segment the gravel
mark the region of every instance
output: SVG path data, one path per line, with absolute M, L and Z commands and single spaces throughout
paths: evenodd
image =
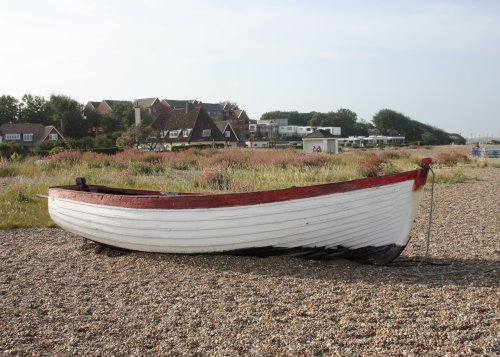
M 373 354 L 414 355 L 473 354 L 500 355 L 499 222 L 500 170 L 492 168 L 480 169 L 467 169 L 467 174 L 479 179 L 452 185 L 439 184 L 435 189 L 435 207 L 429 263 L 422 266 L 423 276 L 416 273 L 415 264 L 424 255 L 430 191 L 429 186 L 412 231 L 410 244 L 394 264 L 384 267 L 367 266 L 344 260 L 318 261 L 284 257 L 189 256 L 132 252 L 107 248 L 58 229 L 24 229 L 0 231 L 0 353 L 7 355 L 59 355 L 63 354 L 122 355 L 192 354 L 213 355 L 360 355 Z

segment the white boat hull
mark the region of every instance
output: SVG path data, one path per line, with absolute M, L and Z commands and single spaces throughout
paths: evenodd
M 173 209 L 132 208 L 101 205 L 53 196 L 49 196 L 49 213 L 54 222 L 63 228 L 76 234 L 97 242 L 126 249 L 150 252 L 197 254 L 202 253 L 216 253 L 274 248 L 285 251 L 319 251 L 330 252 L 382 247 L 393 247 L 402 250 L 407 243 L 423 191 L 422 187 L 415 190 L 413 179 L 386 185 L 314 197 L 251 205 L 213 208 Z

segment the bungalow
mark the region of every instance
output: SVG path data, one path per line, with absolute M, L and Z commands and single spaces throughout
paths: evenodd
M 204 109 L 200 107 L 196 108 L 190 103 L 186 103 L 185 109 L 174 109 L 167 113 L 161 114 L 153 123 L 151 127 L 159 133 L 162 140 L 163 147 L 167 150 L 171 150 L 176 146 L 186 146 L 209 145 L 224 146 L 226 141 L 225 137 Z
M 42 141 L 53 140 L 64 140 L 64 136 L 53 126 L 45 126 L 41 124 L 29 123 L 9 123 L 0 125 L 0 142 L 9 143 L 14 143 L 32 150 L 35 144 Z

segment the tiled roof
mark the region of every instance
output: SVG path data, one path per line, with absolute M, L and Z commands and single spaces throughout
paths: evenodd
M 208 111 L 212 112 L 217 111 L 223 111 L 223 108 L 221 104 L 215 103 L 202 103 L 203 108 Z
M 335 136 L 333 135 L 328 131 L 321 129 L 319 129 L 306 136 L 305 138 L 335 138 Z
M 130 103 L 130 101 L 120 100 L 103 100 L 103 102 L 106 102 L 109 106 L 111 109 L 113 105 L 115 103 Z
M 96 109 L 99 105 L 101 102 L 95 101 L 89 101 L 88 104 L 90 104 Z
M 0 125 L 0 131 L 4 134 L 33 134 L 33 141 L 38 141 L 43 139 L 44 130 L 44 126 L 42 124 L 30 123 L 8 123 Z
M 42 140 L 46 138 L 51 133 L 55 131 L 64 141 L 64 137 L 59 131 L 56 127 L 52 126 L 45 126 L 44 129 L 44 134 Z
M 154 102 L 157 98 L 141 98 L 143 99 L 138 99 L 134 100 L 133 105 L 134 107 L 139 108 L 144 108 L 151 107 Z
M 172 130 L 183 130 L 192 129 L 192 130 L 189 140 L 193 139 L 196 140 L 215 140 L 217 141 L 224 140 L 222 133 L 218 131 L 216 126 L 203 108 L 193 108 L 187 112 L 185 108 L 183 109 L 174 109 L 167 113 L 162 114 L 155 120 L 151 126 L 153 129 L 161 131 Z M 202 136 L 202 131 L 205 129 L 212 129 L 210 137 L 204 138 Z
M 191 103 L 193 101 L 191 100 L 178 100 L 164 99 L 172 109 L 177 108 L 185 108 L 187 103 Z

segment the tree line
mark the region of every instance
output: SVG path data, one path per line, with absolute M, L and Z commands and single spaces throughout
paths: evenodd
M 342 132 L 342 136 L 367 136 L 370 129 L 377 129 L 381 135 L 394 136 L 404 136 L 407 142 L 420 142 L 424 144 L 434 145 L 455 143 L 456 144 L 465 144 L 466 140 L 461 135 L 454 133 L 448 133 L 443 130 L 433 126 L 421 123 L 408 117 L 401 113 L 390 109 L 383 109 L 377 112 L 373 117 L 372 122 L 368 122 L 362 119 L 359 121 L 356 113 L 348 109 L 343 108 L 335 112 L 331 111 L 326 113 L 316 112 L 302 113 L 295 111 L 275 111 L 264 113 L 260 118 L 264 120 L 287 118 L 290 125 L 307 126 L 341 127 Z
M 105 128 L 105 133 L 100 134 L 99 143 L 109 145 L 125 131 L 134 131 L 134 112 L 132 103 L 127 101 L 114 101 L 110 113 L 104 115 L 94 110 L 86 110 L 84 105 L 67 96 L 53 94 L 47 99 L 43 97 L 27 93 L 20 100 L 10 95 L 1 95 L 0 100 L 0 124 L 7 123 L 39 123 L 45 125 L 55 125 L 66 137 L 77 139 L 96 135 L 95 128 Z M 265 113 L 261 116 L 261 120 L 287 118 L 290 125 L 308 126 L 341 127 L 342 136 L 369 136 L 369 129 L 378 129 L 381 135 L 398 136 L 404 136 L 407 142 L 421 142 L 425 144 L 465 144 L 465 139 L 458 134 L 448 133 L 433 126 L 421 123 L 391 109 L 382 109 L 373 116 L 372 123 L 359 118 L 356 113 L 349 109 L 343 108 L 334 112 L 332 111 L 326 113 L 318 112 L 301 113 L 297 111 L 274 111 Z M 153 121 L 149 113 L 145 112 L 141 114 L 141 121 L 146 125 Z M 148 134 L 139 135 L 135 131 L 133 137 L 140 137 Z
M 73 99 L 67 96 L 53 94 L 47 99 L 41 96 L 34 95 L 27 93 L 20 100 L 10 95 L 2 95 L 0 98 L 0 124 L 7 123 L 38 123 L 44 125 L 53 125 L 59 129 L 66 136 L 70 138 L 80 138 L 88 136 L 95 135 L 93 129 L 101 127 L 105 128 L 108 133 L 127 130 L 134 122 L 134 110 L 131 102 L 119 101 L 113 103 L 112 111 L 104 115 L 94 110 L 85 110 L 84 105 Z

